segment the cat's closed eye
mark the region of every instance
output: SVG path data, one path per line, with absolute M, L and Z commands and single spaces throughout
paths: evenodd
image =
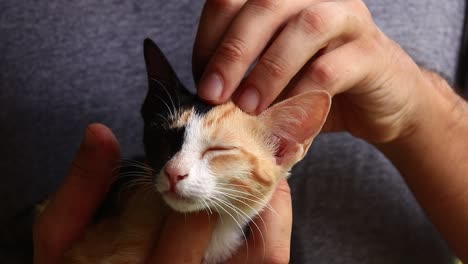
M 202 154 L 202 157 L 206 157 L 204 156 L 210 153 L 222 152 L 226 152 L 231 151 L 239 149 L 238 148 L 234 146 L 213 146 L 215 147 L 210 147 L 205 150 Z

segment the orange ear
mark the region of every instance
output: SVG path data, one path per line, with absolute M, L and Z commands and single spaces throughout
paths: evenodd
M 272 106 L 263 113 L 260 118 L 269 128 L 273 135 L 279 139 L 279 147 L 277 153 L 277 161 L 279 165 L 289 168 L 304 157 L 314 138 L 320 131 L 325 121 L 330 109 L 331 101 L 331 96 L 325 91 L 314 90 L 293 97 Z

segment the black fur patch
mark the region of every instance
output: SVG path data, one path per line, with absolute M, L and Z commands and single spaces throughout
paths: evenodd
M 151 128 L 145 127 L 144 144 L 146 154 L 149 165 L 157 172 L 180 150 L 182 146 L 184 141 L 185 127 L 171 128 L 169 129 L 161 127 Z
M 148 162 L 156 172 L 160 170 L 170 158 L 172 158 L 181 148 L 184 141 L 185 128 L 169 128 L 170 122 L 175 120 L 168 120 L 170 115 L 176 115 L 175 111 L 183 111 L 189 109 L 194 108 L 197 114 L 204 115 L 214 107 L 202 101 L 195 95 L 189 93 L 180 81 L 163 53 L 155 43 L 147 38 L 144 43 L 144 54 L 148 78 L 148 92 L 142 107 L 141 111 L 144 121 L 144 145 Z

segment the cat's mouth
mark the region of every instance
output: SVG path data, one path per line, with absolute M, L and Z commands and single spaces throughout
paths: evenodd
M 162 196 L 165 202 L 173 209 L 180 212 L 192 212 L 200 210 L 204 208 L 199 204 L 201 203 L 197 203 L 195 198 L 194 197 L 190 197 L 184 196 L 177 192 L 167 191 L 163 192 L 162 191 Z
M 183 196 L 177 192 L 171 191 L 166 191 L 162 193 L 163 195 L 164 196 L 170 199 L 178 201 L 184 201 L 189 202 L 192 200 L 189 197 Z

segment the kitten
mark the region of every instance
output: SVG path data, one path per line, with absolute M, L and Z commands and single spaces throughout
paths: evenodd
M 146 182 L 146 192 L 140 187 L 135 187 L 121 203 L 121 210 L 118 216 L 105 218 L 90 228 L 84 238 L 65 255 L 64 263 L 144 263 L 144 257 L 150 249 L 166 210 L 163 201 L 173 210 L 185 213 L 206 210 L 220 215 L 204 258 L 204 263 L 219 263 L 228 259 L 244 241 L 243 228 L 266 207 L 279 180 L 288 176 L 292 166 L 302 159 L 325 121 L 330 107 L 330 96 L 324 91 L 311 91 L 275 104 L 258 116 L 247 115 L 231 102 L 216 106 L 205 104 L 185 90 L 161 51 L 152 41 L 147 39 L 144 44 L 144 51 L 149 83 L 149 88 L 141 111 L 144 121 L 144 145 L 148 164 L 151 168 L 146 168 L 146 175 L 153 180 Z

